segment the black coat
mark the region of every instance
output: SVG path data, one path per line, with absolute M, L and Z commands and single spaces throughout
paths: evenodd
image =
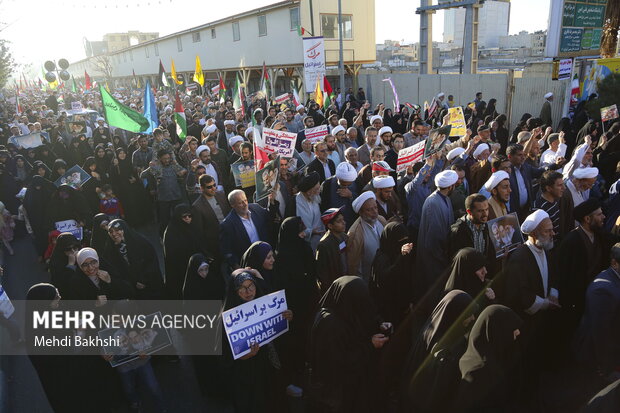
M 319 175 L 320 179 L 319 179 L 321 183 L 327 179 L 325 175 L 325 171 L 322 163 L 316 158 L 308 165 L 306 173 L 309 174 L 316 171 Z M 331 159 L 327 160 L 331 176 L 335 176 L 336 167 L 334 163 Z

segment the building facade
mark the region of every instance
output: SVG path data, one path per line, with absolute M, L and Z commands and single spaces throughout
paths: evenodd
M 510 6 L 510 0 L 486 0 L 479 11 L 478 38 L 478 48 L 491 48 L 499 46 L 499 36 L 508 36 L 509 30 Z M 462 47 L 464 38 L 465 8 L 452 8 L 444 11 L 444 26 L 443 41 L 446 43 L 453 43 L 458 47 Z

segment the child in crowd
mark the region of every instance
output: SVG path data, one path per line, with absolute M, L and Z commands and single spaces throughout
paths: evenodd
M 111 219 L 124 218 L 124 211 L 121 202 L 114 194 L 111 186 L 107 184 L 102 187 L 100 194 L 101 200 L 100 198 L 99 208 L 100 212 L 105 214 Z

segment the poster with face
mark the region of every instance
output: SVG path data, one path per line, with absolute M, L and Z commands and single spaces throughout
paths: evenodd
M 231 171 L 233 175 L 235 182 L 235 186 L 242 188 L 247 188 L 251 187 L 255 185 L 255 160 L 248 160 L 250 161 L 236 162 L 231 165 Z
M 86 128 L 86 122 L 81 120 L 70 120 L 72 121 L 67 121 L 67 131 L 71 134 L 75 136 L 84 133 L 86 133 L 87 129 Z
M 307 166 L 297 151 L 298 150 L 295 150 L 292 157 L 288 159 L 288 168 L 289 172 L 298 172 L 303 170 Z
M 75 189 L 79 189 L 92 177 L 87 173 L 78 165 L 74 165 L 74 166 L 67 170 L 64 175 L 57 179 L 54 183 L 57 187 L 59 187 L 64 184 L 68 185 Z
M 257 202 L 267 197 L 275 190 L 279 177 L 279 173 L 280 157 L 278 156 L 277 158 L 266 163 L 264 167 L 257 172 L 255 177 L 256 185 L 256 200 Z
M 520 230 L 520 226 L 516 212 L 497 218 L 488 222 L 489 234 L 494 246 L 496 253 L 496 259 L 504 256 L 515 249 L 520 245 L 524 243 L 523 235 Z
M 171 338 L 167 330 L 162 327 L 150 327 L 154 325 L 153 320 L 155 317 L 162 318 L 161 312 L 156 312 L 145 317 L 144 324 L 147 328 L 138 328 L 136 323 L 136 328 L 115 328 L 105 329 L 98 332 L 98 336 L 103 340 L 112 338 L 108 341 L 119 345 L 104 346 L 103 350 L 106 355 L 111 355 L 114 357 L 109 361 L 112 368 L 134 360 L 138 358 L 140 354 L 151 354 L 171 345 L 172 343 Z
M 435 154 L 443 149 L 448 140 L 452 128 L 451 125 L 446 125 L 436 129 L 431 130 L 427 139 L 426 140 L 424 155 L 425 159 Z

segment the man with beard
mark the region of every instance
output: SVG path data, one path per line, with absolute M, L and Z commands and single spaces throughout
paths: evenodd
M 393 192 L 394 192 L 395 182 L 392 176 L 386 175 L 388 176 L 377 176 L 372 179 L 372 189 L 375 194 L 379 213 L 382 216 L 387 220 L 393 220 L 400 221 L 399 211 L 400 209 L 398 203 L 392 196 Z
M 332 134 L 335 139 L 335 149 L 339 156 L 340 162 L 345 162 L 345 152 L 351 145 L 347 140 L 346 129 L 340 125 L 332 130 Z
M 424 201 L 417 240 L 417 267 L 423 279 L 422 283 L 425 291 L 432 287 L 449 263 L 448 241 L 451 227 L 455 220 L 449 196 L 453 191 L 458 180 L 458 173 L 449 169 L 437 174 L 434 179 L 436 190 Z
M 579 226 L 567 234 L 559 247 L 558 254 L 560 258 L 558 262 L 561 311 L 566 338 L 570 338 L 577 327 L 584 311 L 586 290 L 593 279 L 606 268 L 607 254 L 612 245 L 602 232 L 605 217 L 602 211 L 600 201 L 593 199 L 588 199 L 574 209 L 573 214 L 575 219 L 579 222 Z
M 355 168 L 347 162 L 343 162 L 337 166 L 335 176 L 328 179 L 322 183 L 320 190 L 321 203 L 320 207 L 323 212 L 330 208 L 340 208 L 340 213 L 344 216 L 347 229 L 350 227 L 355 219 L 355 214 L 352 207 L 352 202 L 358 195 L 358 189 L 355 182 L 357 175 Z
M 214 163 L 211 159 L 211 155 L 210 150 L 208 145 L 202 145 L 197 148 L 196 153 L 197 158 L 200 160 L 199 165 L 204 165 L 206 172 L 206 174 L 213 177 L 215 181 L 217 187 L 217 191 L 224 191 L 223 182 L 223 175 L 220 174 L 218 165 Z
M 449 242 L 450 257 L 454 257 L 458 251 L 464 248 L 470 247 L 484 255 L 487 259 L 487 264 L 492 264 L 495 260 L 495 252 L 492 241 L 490 240 L 488 227 L 487 225 L 489 213 L 489 204 L 485 196 L 477 193 L 468 196 L 465 201 L 466 214 L 457 220 L 451 227 Z M 490 271 L 491 275 L 494 274 Z
M 425 135 L 426 128 L 425 122 L 420 120 L 416 120 L 412 125 L 411 131 L 404 134 L 405 142 L 405 147 L 409 147 L 421 141 L 425 138 L 424 133 Z
M 290 107 L 285 110 L 286 121 L 285 125 L 287 129 L 288 132 L 299 133 L 304 127 L 301 122 L 301 121 L 296 119 L 293 111 Z
M 341 158 L 337 150 L 335 139 L 334 135 L 327 135 L 324 137 L 324 141 L 327 146 L 328 159 L 332 160 L 336 166 L 342 161 L 344 161 L 344 158 Z M 340 128 L 342 126 L 337 126 Z
M 506 172 L 501 170 L 492 174 L 488 181 L 484 184 L 484 188 L 492 195 L 489 199 L 489 220 L 491 220 L 504 216 L 508 214 L 508 209 L 507 205 L 510 200 L 511 189 L 510 180 L 509 181 L 510 175 Z

